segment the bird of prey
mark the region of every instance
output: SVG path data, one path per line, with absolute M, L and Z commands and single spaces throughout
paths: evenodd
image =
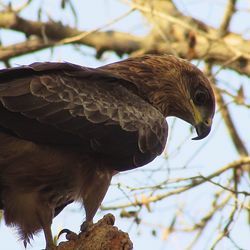
M 17 227 L 22 239 L 26 242 L 42 228 L 45 236 L 47 249 L 54 249 L 51 230 L 52 219 L 66 206 L 73 201 L 80 201 L 84 206 L 86 215 L 85 222 L 91 222 L 106 193 L 113 175 L 119 172 L 140 167 L 150 162 L 164 150 L 168 133 L 166 117 L 173 116 L 183 119 L 195 127 L 198 135 L 195 139 L 201 139 L 209 135 L 215 108 L 215 99 L 210 82 L 200 70 L 187 61 L 170 55 L 144 55 L 96 68 L 89 68 L 67 63 L 58 63 L 46 62 L 0 70 L 0 207 L 4 212 L 5 224 Z

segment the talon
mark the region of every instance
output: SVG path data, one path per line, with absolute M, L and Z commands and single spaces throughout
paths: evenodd
M 93 223 L 92 221 L 86 221 L 84 222 L 83 222 L 80 228 L 81 233 L 82 232 L 86 232 L 88 228 L 89 227 L 94 224 Z
M 74 240 L 78 239 L 78 235 L 74 232 L 70 231 L 72 230 L 66 229 L 64 229 L 60 231 L 58 235 L 58 238 L 63 234 L 65 233 L 66 234 L 65 238 L 68 240 Z

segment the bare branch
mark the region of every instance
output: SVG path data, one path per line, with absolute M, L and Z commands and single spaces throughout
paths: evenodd
M 235 6 L 237 1 L 235 0 L 228 0 L 228 2 L 224 15 L 223 20 L 218 31 L 219 36 L 222 37 L 224 36 L 229 32 L 228 29 L 230 22 L 235 11 Z
M 95 48 L 97 52 L 97 57 L 100 58 L 103 53 L 108 50 L 113 51 L 120 56 L 125 53 L 130 53 L 139 49 L 142 45 L 143 39 L 124 32 L 115 32 L 109 31 L 103 32 L 97 31 L 107 26 L 132 12 L 132 10 L 103 26 L 90 32 L 83 31 L 60 24 L 62 23 L 50 22 L 45 23 L 38 21 L 29 21 L 20 17 L 16 13 L 10 12 L 0 12 L 0 27 L 11 29 L 25 33 L 28 38 L 35 34 L 38 38 L 29 39 L 25 42 L 4 47 L 0 47 L 0 60 L 6 60 L 18 56 L 50 47 L 72 43 L 82 44 L 88 46 Z
M 125 204 L 121 204 L 116 206 L 102 207 L 100 208 L 103 210 L 113 210 L 125 208 L 130 207 L 148 205 L 146 204 L 157 202 L 170 196 L 176 195 L 184 192 L 198 186 L 207 182 L 207 180 L 213 179 L 213 178 L 218 176 L 230 169 L 235 169 L 241 167 L 245 165 L 250 164 L 250 157 L 242 157 L 242 158 L 236 161 L 230 163 L 204 178 L 200 177 L 192 181 L 192 183 L 187 185 L 168 192 L 161 194 L 153 196 L 147 197 L 147 199 L 140 200 L 136 199 L 134 202 L 130 202 Z
M 92 47 L 96 49 L 98 59 L 106 51 L 113 51 L 120 55 L 126 53 L 130 54 L 135 52 L 140 53 L 172 53 L 174 50 L 179 56 L 190 59 L 199 59 L 203 58 L 216 64 L 235 70 L 240 73 L 245 74 L 250 76 L 250 52 L 249 41 L 243 39 L 242 36 L 233 33 L 229 33 L 222 39 L 218 39 L 218 31 L 190 17 L 185 16 L 179 13 L 170 1 L 166 1 L 162 2 L 154 1 L 149 7 L 134 2 L 131 9 L 136 8 L 144 14 L 149 14 L 154 22 L 151 24 L 157 23 L 157 33 L 153 27 L 151 32 L 143 38 L 120 32 L 96 32 L 97 28 L 93 33 L 79 30 L 60 23 L 50 22 L 43 22 L 27 20 L 10 11 L 0 12 L 0 27 L 16 30 L 25 33 L 27 37 L 35 35 L 47 41 L 49 46 L 53 46 L 70 42 L 81 44 Z M 172 16 L 173 13 L 179 17 Z M 161 33 L 159 38 L 159 28 Z M 157 3 L 161 8 L 159 10 Z M 76 36 L 82 36 L 82 39 Z
M 228 108 L 225 102 L 221 92 L 216 88 L 214 88 L 216 96 L 217 103 L 219 107 L 219 109 L 221 113 L 228 130 L 231 138 L 234 144 L 236 149 L 241 156 L 247 156 L 248 154 L 247 148 L 245 146 L 239 135 L 237 130 L 235 126 L 232 118 Z M 211 77 L 214 82 L 215 80 L 211 74 L 211 64 L 209 63 L 206 64 L 205 72 Z

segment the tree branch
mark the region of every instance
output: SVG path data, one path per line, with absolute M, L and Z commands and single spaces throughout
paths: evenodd
M 107 214 L 100 220 L 96 223 L 92 225 L 87 227 L 86 231 L 83 232 L 78 235 L 74 235 L 74 237 L 65 242 L 61 242 L 56 248 L 58 250 L 101 250 L 105 249 L 110 250 L 132 250 L 133 245 L 129 238 L 128 234 L 121 231 L 114 227 L 115 217 L 111 214 Z
M 98 59 L 106 51 L 113 51 L 120 56 L 125 53 L 131 53 L 139 49 L 144 42 L 142 38 L 132 35 L 128 33 L 108 31 L 104 32 L 98 31 L 99 29 L 89 32 L 83 31 L 66 26 L 59 22 L 48 22 L 32 21 L 19 17 L 15 12 L 8 12 L 0 12 L 0 27 L 17 31 L 24 33 L 28 37 L 35 35 L 37 39 L 28 39 L 27 41 L 9 46 L 4 47 L 0 47 L 0 60 L 7 60 L 11 58 L 50 47 L 73 43 L 81 44 L 92 47 L 96 49 Z M 127 14 L 132 12 L 130 10 Z
M 209 180 L 220 175 L 230 169 L 235 169 L 241 167 L 245 165 L 250 164 L 250 157 L 242 157 L 242 158 L 236 161 L 234 161 L 223 167 L 211 174 L 206 177 L 204 177 L 198 176 L 195 180 L 194 178 L 190 178 L 192 181 L 192 183 L 187 185 L 168 192 L 158 195 L 147 197 L 143 197 L 142 201 L 137 199 L 133 202 L 131 202 L 124 204 L 122 204 L 115 206 L 106 207 L 102 206 L 101 209 L 104 210 L 110 210 L 123 209 L 123 208 L 139 206 L 147 205 L 151 203 L 157 202 L 170 196 L 176 195 L 182 193 L 195 187 L 205 183 Z
M 218 39 L 218 31 L 199 21 L 187 16 L 185 16 L 178 12 L 171 1 L 141 1 L 134 1 L 131 6 L 132 9 L 137 9 L 153 24 L 153 28 L 147 36 L 143 37 L 135 36 L 127 33 L 111 31 L 103 32 L 95 30 L 91 32 L 82 31 L 68 26 L 58 22 L 46 22 L 32 21 L 22 18 L 15 13 L 10 11 L 0 12 L 0 27 L 14 30 L 25 33 L 27 37 L 35 35 L 44 40 L 42 46 L 40 40 L 37 50 L 67 43 L 67 38 L 82 35 L 82 39 L 72 41 L 75 43 L 92 47 L 96 49 L 98 58 L 100 58 L 105 51 L 113 51 L 120 56 L 126 53 L 130 54 L 134 53 L 172 53 L 174 50 L 180 57 L 191 59 L 205 59 L 216 64 L 232 69 L 240 73 L 250 76 L 250 50 L 249 41 L 243 39 L 240 35 L 230 32 L 222 39 Z M 12 57 L 1 56 L 5 49 L 0 47 L 0 60 L 10 59 Z M 21 50 L 17 53 L 10 56 L 18 56 L 25 53 L 27 49 Z M 25 48 L 30 45 L 29 41 L 27 44 L 23 44 Z M 14 46 L 21 48 L 21 43 Z M 32 51 L 35 51 L 35 47 L 31 47 Z M 155 29 L 155 23 L 159 24 Z M 159 34 L 159 28 L 161 31 L 161 37 Z
M 235 6 L 237 1 L 235 0 L 228 0 L 228 3 L 225 11 L 224 14 L 223 20 L 218 31 L 219 37 L 224 37 L 229 31 L 228 32 L 229 25 L 233 15 L 235 12 Z

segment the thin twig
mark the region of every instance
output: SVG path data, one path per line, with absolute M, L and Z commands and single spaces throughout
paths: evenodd
M 202 184 L 207 182 L 207 180 L 211 179 L 220 175 L 226 171 L 230 169 L 238 168 L 244 166 L 242 165 L 250 164 L 250 157 L 244 157 L 236 161 L 234 161 L 223 167 L 213 173 L 209 175 L 205 178 L 201 178 L 198 180 L 193 181 L 192 183 L 180 188 L 167 192 L 166 193 L 153 196 L 147 198 L 147 203 L 152 203 L 157 202 L 170 196 L 176 195 L 184 192 Z M 106 207 L 102 206 L 101 209 L 104 210 L 114 210 L 124 208 L 144 205 L 144 202 L 141 200 L 137 200 L 137 199 L 133 202 L 126 203 L 124 204 L 120 204 L 116 206 L 112 206 Z
M 210 179 L 206 179 L 206 177 L 202 176 L 200 177 L 203 178 L 207 181 L 213 184 L 214 185 L 215 185 L 225 190 L 237 195 L 241 194 L 246 196 L 250 196 L 250 192 L 242 191 L 238 191 L 225 187 L 227 186 L 222 185 L 219 183 L 215 182 Z
M 219 29 L 218 31 L 219 37 L 221 37 L 225 36 L 228 32 L 229 25 L 231 21 L 232 17 L 235 12 L 236 8 L 235 9 L 236 3 L 238 1 L 234 0 L 228 0 L 228 5 L 227 3 L 226 9 L 224 13 L 224 16 Z
M 99 27 L 95 29 L 88 32 L 84 32 L 75 36 L 63 39 L 57 42 L 56 44 L 59 45 L 65 44 L 74 43 L 83 39 L 90 35 L 106 28 L 114 24 L 123 19 L 129 15 L 134 12 L 135 9 L 131 8 L 129 11 L 114 19 Z

